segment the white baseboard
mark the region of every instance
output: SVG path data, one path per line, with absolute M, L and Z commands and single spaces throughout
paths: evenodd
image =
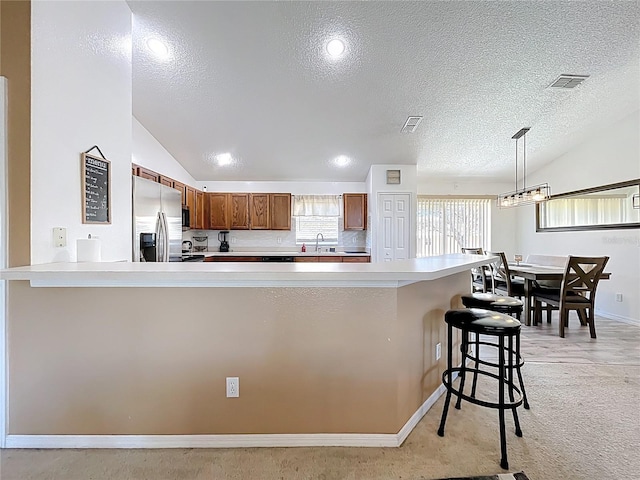
M 633 325 L 640 326 L 640 320 L 622 316 L 602 311 L 596 309 L 595 312 L 596 315 L 609 319 L 610 319 Z
M 419 407 L 397 434 L 241 434 L 219 435 L 6 435 L 6 448 L 117 448 L 231 448 L 272 447 L 399 447 L 427 412 L 445 391 L 444 385 L 440 385 L 438 389 Z

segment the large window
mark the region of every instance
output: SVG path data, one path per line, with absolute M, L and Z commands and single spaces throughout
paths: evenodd
M 417 257 L 422 257 L 453 253 L 460 253 L 463 247 L 470 248 L 481 247 L 486 250 L 490 249 L 491 242 L 490 235 L 490 211 L 491 199 L 475 199 L 437 198 L 422 196 L 418 196 L 417 223 Z

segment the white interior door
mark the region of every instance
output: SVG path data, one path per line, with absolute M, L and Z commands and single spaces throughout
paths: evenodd
M 379 245 L 380 259 L 385 262 L 400 260 L 404 260 L 410 258 L 410 205 L 411 196 L 407 193 L 399 193 L 397 194 L 379 194 L 379 238 L 378 236 Z

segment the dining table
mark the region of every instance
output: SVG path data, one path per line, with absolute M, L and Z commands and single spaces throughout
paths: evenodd
M 508 263 L 509 273 L 513 276 L 519 277 L 524 279 L 525 324 L 529 327 L 532 323 L 532 315 L 533 311 L 532 304 L 532 294 L 535 282 L 546 281 L 562 282 L 565 271 L 565 266 L 540 265 L 518 262 L 520 263 Z M 605 280 L 610 278 L 610 273 L 604 271 L 599 278 Z

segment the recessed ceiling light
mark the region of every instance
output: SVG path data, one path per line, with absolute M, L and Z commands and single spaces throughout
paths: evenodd
M 351 162 L 350 158 L 344 155 L 340 155 L 334 159 L 334 162 L 337 166 L 342 167 L 346 166 Z
M 233 160 L 231 154 L 229 153 L 222 153 L 215 156 L 215 160 L 217 161 L 218 165 L 223 166 L 231 164 Z
M 159 59 L 164 60 L 169 57 L 169 50 L 166 44 L 160 40 L 156 38 L 149 38 L 147 41 L 147 46 L 152 53 Z
M 345 45 L 344 42 L 338 39 L 333 39 L 327 43 L 326 48 L 329 55 L 335 58 L 340 57 L 343 53 L 345 49 Z

